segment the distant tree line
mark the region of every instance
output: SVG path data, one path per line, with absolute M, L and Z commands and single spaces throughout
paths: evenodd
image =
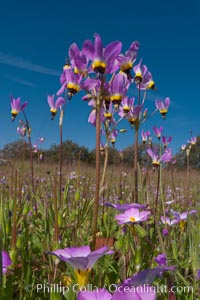
M 91 165 L 95 164 L 95 150 L 89 151 L 85 146 L 80 146 L 76 143 L 70 140 L 63 141 L 63 162 L 68 164 L 72 164 L 75 162 L 80 161 Z M 14 142 L 6 144 L 0 152 L 0 158 L 2 161 L 15 159 L 18 160 L 25 159 L 29 159 L 29 147 L 28 143 L 24 140 L 19 140 Z M 180 150 L 175 156 L 176 162 L 176 166 L 180 169 L 186 168 L 189 159 L 190 169 L 200 169 L 200 137 L 198 137 L 196 145 L 192 146 L 189 152 L 189 158 L 187 156 L 187 147 L 185 151 Z M 111 165 L 117 165 L 121 164 L 130 166 L 133 164 L 134 150 L 133 145 L 126 148 L 121 152 L 117 151 L 114 147 L 109 147 L 108 164 Z M 60 145 L 52 144 L 49 149 L 38 149 L 33 155 L 35 159 L 39 159 L 39 158 L 42 153 L 42 160 L 49 162 L 59 162 Z M 141 165 L 146 165 L 150 160 L 148 157 L 146 150 L 148 146 L 141 144 L 139 146 L 139 161 Z M 104 154 L 102 151 L 102 164 Z

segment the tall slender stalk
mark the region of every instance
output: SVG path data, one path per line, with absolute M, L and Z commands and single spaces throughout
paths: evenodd
M 105 183 L 105 177 L 107 168 L 108 160 L 108 145 L 106 145 L 105 150 L 104 164 L 103 169 L 101 181 L 101 186 L 100 186 L 102 189 Z
M 103 198 L 102 213 L 102 221 L 103 223 L 103 219 L 105 208 L 104 204 L 105 202 L 105 192 L 104 188 L 105 180 L 106 173 L 108 161 L 108 143 L 107 143 L 105 148 L 105 152 L 104 163 L 102 176 L 101 180 L 100 191 L 103 188 L 103 195 L 102 194 Z
M 29 146 L 30 162 L 31 178 L 32 187 L 32 191 L 34 191 L 34 175 L 33 160 L 32 144 L 31 139 L 31 128 L 30 128 L 28 120 L 26 115 L 24 111 L 22 111 L 23 115 L 24 115 L 27 131 L 28 140 Z M 35 207 L 36 209 L 36 206 Z
M 95 249 L 96 239 L 97 228 L 98 216 L 99 199 L 100 181 L 100 130 L 101 126 L 100 121 L 100 114 L 102 98 L 102 94 L 104 83 L 104 79 L 102 76 L 101 81 L 101 85 L 100 89 L 96 102 L 96 166 L 95 170 L 96 168 L 95 174 L 96 172 L 95 186 L 96 190 L 95 191 L 95 198 L 93 208 L 93 214 L 92 233 L 92 242 L 91 247 L 93 251 Z
M 94 250 L 95 249 L 96 239 L 97 226 L 98 216 L 99 197 L 100 179 L 100 106 L 99 104 L 101 103 L 97 103 L 96 112 L 96 172 L 95 170 L 96 174 L 95 187 L 96 188 L 95 193 L 95 199 L 93 209 L 93 216 L 92 235 L 92 250 Z
M 3 275 L 2 260 L 2 235 L 1 226 L 0 229 L 0 299 L 3 299 Z
M 59 122 L 60 134 L 60 151 L 59 156 L 60 154 L 59 171 L 59 198 L 61 210 L 62 210 L 63 206 L 62 199 L 62 174 L 63 158 L 63 142 L 62 127 L 63 121 L 64 111 L 61 107 L 60 109 L 60 118 Z
M 50 172 L 47 174 L 49 175 L 50 183 L 52 188 L 53 194 L 53 199 L 54 215 L 54 231 L 53 242 L 54 240 L 55 244 L 57 244 L 59 236 L 58 221 L 58 213 L 57 198 L 57 194 L 56 187 L 53 183 L 53 182 Z
M 11 244 L 12 250 L 15 250 L 16 246 L 17 236 L 17 221 L 16 217 L 17 213 L 17 190 L 18 182 L 17 184 L 18 175 L 16 170 L 15 177 L 15 186 L 14 190 L 13 205 L 13 218 L 12 235 L 12 240 Z
M 135 178 L 134 187 L 134 200 L 137 204 L 138 202 L 138 136 L 139 128 L 137 124 L 136 123 L 135 130 L 135 136 L 134 153 L 134 174 Z
M 135 135 L 134 152 L 134 175 L 135 179 L 134 188 L 134 200 L 137 204 L 138 202 L 138 151 L 139 141 L 138 143 L 139 137 L 139 130 L 140 120 L 138 115 L 137 117 L 134 128 L 135 128 Z M 140 91 L 140 85 L 139 83 L 138 92 L 138 105 L 140 105 L 140 96 L 141 98 Z

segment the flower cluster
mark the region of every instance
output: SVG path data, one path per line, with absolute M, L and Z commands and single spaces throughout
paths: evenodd
M 81 91 L 85 91 L 86 95 L 82 96 L 83 101 L 88 101 L 88 105 L 92 108 L 88 120 L 94 127 L 96 125 L 97 110 L 100 110 L 101 135 L 106 137 L 106 141 L 105 148 L 110 142 L 114 147 L 117 136 L 120 131 L 117 127 L 119 123 L 122 119 L 126 119 L 132 127 L 137 127 L 149 117 L 147 109 L 144 106 L 146 91 L 150 89 L 156 89 L 154 80 L 151 73 L 141 59 L 136 64 L 140 43 L 134 40 L 126 52 L 122 54 L 122 43 L 119 41 L 113 41 L 105 47 L 99 34 L 94 33 L 94 42 L 90 40 L 84 40 L 81 50 L 75 42 L 69 47 L 67 60 L 60 78 L 61 87 L 56 94 L 59 97 L 54 104 L 54 96 L 48 96 L 48 101 L 50 108 L 52 119 L 53 119 L 59 107 L 63 105 L 65 100 L 61 96 L 66 94 L 69 101 L 76 94 Z M 159 110 L 162 116 L 166 116 L 170 102 L 168 96 L 164 101 L 156 100 L 155 107 L 155 111 Z M 130 96 L 130 87 L 134 85 L 140 91 L 145 92 L 143 100 L 136 103 L 135 98 Z M 144 141 L 148 138 L 148 133 L 142 137 Z

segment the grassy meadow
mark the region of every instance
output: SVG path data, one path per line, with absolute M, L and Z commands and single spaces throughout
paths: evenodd
M 139 202 L 151 213 L 147 221 L 139 222 L 134 225 L 127 224 L 119 225 L 114 216 L 123 213 L 114 208 L 106 205 L 106 203 L 119 204 L 129 204 L 134 202 L 134 178 L 133 167 L 109 166 L 103 183 L 100 187 L 100 194 L 98 218 L 98 229 L 96 241 L 96 249 L 107 245 L 114 251 L 112 255 L 107 255 L 100 258 L 89 274 L 88 289 L 99 288 L 106 288 L 112 294 L 120 283 L 137 273 L 158 266 L 154 258 L 165 252 L 167 259 L 167 266 L 173 266 L 172 270 L 166 270 L 162 276 L 156 278 L 151 285 L 155 287 L 158 299 L 179 299 L 198 300 L 200 292 L 198 273 L 200 266 L 200 222 L 199 218 L 200 204 L 200 192 L 199 188 L 200 176 L 199 171 L 177 171 L 173 165 L 166 168 L 154 169 L 150 163 L 146 169 L 139 169 L 138 183 L 139 189 Z M 42 162 L 34 161 L 34 189 L 32 188 L 29 165 L 27 161 L 23 162 L 13 160 L 0 168 L 0 205 L 1 247 L 9 253 L 12 262 L 3 278 L 3 291 L 0 299 L 22 299 L 26 300 L 61 299 L 75 300 L 78 290 L 76 286 L 77 280 L 72 268 L 69 264 L 48 253 L 56 249 L 86 245 L 90 245 L 92 240 L 92 227 L 93 207 L 95 188 L 95 169 L 87 164 L 82 164 L 78 161 L 70 165 L 63 164 L 62 187 L 61 197 L 59 197 L 59 165 Z M 187 215 L 186 219 L 172 225 L 161 223 L 161 216 L 165 215 L 173 219 L 172 210 L 181 213 L 193 210 L 197 212 Z M 173 293 L 169 290 L 173 287 Z

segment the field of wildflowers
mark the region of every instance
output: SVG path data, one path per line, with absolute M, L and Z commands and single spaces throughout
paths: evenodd
M 163 136 L 163 127 L 154 127 L 152 132 L 143 130 L 142 125 L 156 113 L 160 113 L 161 118 L 166 119 L 171 99 L 167 96 L 164 100 L 156 99 L 154 111 L 149 112 L 146 102 L 149 89 L 156 90 L 156 86 L 151 73 L 141 59 L 137 62 L 139 42 L 134 41 L 126 52 L 122 55 L 122 42 L 116 41 L 104 47 L 100 35 L 94 34 L 94 41 L 85 39 L 81 51 L 75 42 L 70 46 L 67 60 L 60 78 L 60 87 L 55 95 L 48 95 L 47 100 L 49 105 L 52 121 L 59 113 L 59 127 L 60 141 L 59 164 L 47 165 L 43 160 L 40 152 L 41 161 L 34 162 L 33 153 L 38 151 L 37 145 L 33 145 L 31 139 L 31 129 L 25 110 L 27 102 L 22 103 L 20 98 L 11 97 L 11 113 L 13 123 L 19 114 L 23 117 L 17 130 L 20 135 L 28 140 L 30 155 L 29 165 L 23 158 L 17 162 L 13 159 L 8 165 L 2 166 L 0 186 L 0 270 L 0 299 L 70 299 L 135 300 L 156 299 L 200 299 L 200 232 L 199 209 L 199 173 L 189 169 L 189 155 L 191 147 L 195 147 L 197 138 L 192 136 L 187 145 L 183 146 L 188 161 L 187 170 L 180 172 L 176 171 L 176 162 L 173 157 L 172 150 L 169 146 L 172 138 Z M 88 120 L 96 131 L 96 162 L 95 169 L 90 166 L 82 165 L 78 160 L 74 169 L 63 164 L 63 156 L 62 145 L 64 113 L 66 102 L 73 101 L 73 95 L 80 92 L 82 99 L 92 108 Z M 125 168 L 121 164 L 117 167 L 108 167 L 108 150 L 125 130 L 120 125 L 121 120 L 127 120 L 134 133 L 133 165 Z M 147 160 L 140 166 L 138 158 L 140 135 L 145 148 Z M 157 144 L 153 144 L 151 138 L 153 134 L 157 139 Z M 132 88 L 136 90 L 137 98 L 131 95 Z M 123 154 L 119 153 L 119 159 L 123 160 Z

